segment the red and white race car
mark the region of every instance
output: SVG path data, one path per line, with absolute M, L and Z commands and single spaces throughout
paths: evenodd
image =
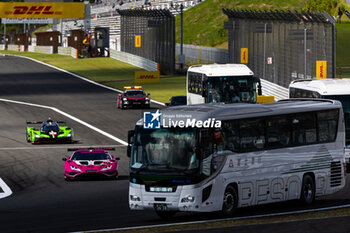
M 142 91 L 142 86 L 128 86 L 124 87 L 124 92 L 117 97 L 117 104 L 118 108 L 125 109 L 123 108 L 130 107 L 135 107 L 150 108 L 150 104 L 151 100 L 149 96 L 150 95 L 148 92 L 147 96 L 143 90 Z
M 99 176 L 113 178 L 118 178 L 118 163 L 119 157 L 115 157 L 109 154 L 107 150 L 114 150 L 114 148 L 76 148 L 72 149 L 68 149 L 68 151 L 75 151 L 72 155 L 66 158 L 62 158 L 65 162 L 64 167 L 64 178 L 67 180 L 75 179 L 80 177 L 89 176 Z

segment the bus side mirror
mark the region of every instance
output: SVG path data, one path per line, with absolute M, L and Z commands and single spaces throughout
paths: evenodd
M 258 84 L 258 95 L 262 95 L 262 91 L 261 82 L 259 77 L 254 77 L 254 81 Z
M 202 97 L 206 97 L 206 93 L 207 95 L 206 91 L 207 90 L 202 89 Z
M 135 131 L 134 130 L 130 130 L 129 132 L 128 130 L 128 142 L 127 151 L 127 155 L 130 159 L 131 155 L 131 149 L 132 139 L 134 136 Z

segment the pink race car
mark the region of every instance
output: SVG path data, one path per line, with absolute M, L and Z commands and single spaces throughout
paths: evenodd
M 65 168 L 64 177 L 67 180 L 69 180 L 85 176 L 97 176 L 99 175 L 105 177 L 114 178 L 118 178 L 118 163 L 119 157 L 115 157 L 109 154 L 106 150 L 114 150 L 114 148 L 77 148 L 73 149 L 68 149 L 68 151 L 75 151 L 71 156 L 67 158 L 62 158 L 65 163 L 64 170 Z

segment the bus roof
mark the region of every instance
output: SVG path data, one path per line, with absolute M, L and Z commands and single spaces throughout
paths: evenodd
M 345 79 L 307 79 L 301 80 L 303 79 L 292 81 L 289 87 L 318 92 L 319 94 L 324 95 L 350 95 L 350 79 L 349 79 L 343 78 Z
M 211 118 L 217 120 L 228 120 L 250 118 L 285 114 L 315 111 L 319 110 L 336 109 L 341 108 L 341 103 L 335 100 L 313 99 L 307 98 L 309 99 L 288 99 L 270 103 L 258 104 L 248 104 L 244 103 L 228 104 L 216 103 L 192 105 L 187 105 L 170 107 L 161 110 L 161 118 L 167 122 L 171 119 L 172 121 L 187 120 L 187 118 L 205 121 Z M 143 123 L 142 119 L 137 122 L 137 125 L 142 125 Z
M 202 73 L 209 77 L 212 76 L 252 76 L 254 75 L 253 71 L 249 69 L 246 65 L 242 64 L 209 64 L 205 65 L 195 65 L 188 68 L 188 72 L 193 72 Z

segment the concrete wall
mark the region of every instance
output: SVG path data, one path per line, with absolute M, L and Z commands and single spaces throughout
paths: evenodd
M 19 51 L 19 45 L 17 45 L 9 44 L 8 46 L 8 50 L 13 51 Z
M 32 52 L 43 53 L 49 54 L 53 54 L 53 46 L 28 46 L 28 51 Z
M 69 55 L 73 57 L 74 58 L 76 58 L 76 52 L 77 50 L 75 48 L 71 47 L 60 47 L 59 45 L 58 50 L 58 54 L 65 55 Z
M 5 50 L 5 45 L 1 44 L 0 46 L 0 50 Z
M 110 52 L 110 57 L 117 60 L 136 66 L 148 71 L 157 71 L 157 63 L 153 61 L 131 54 L 111 49 Z

